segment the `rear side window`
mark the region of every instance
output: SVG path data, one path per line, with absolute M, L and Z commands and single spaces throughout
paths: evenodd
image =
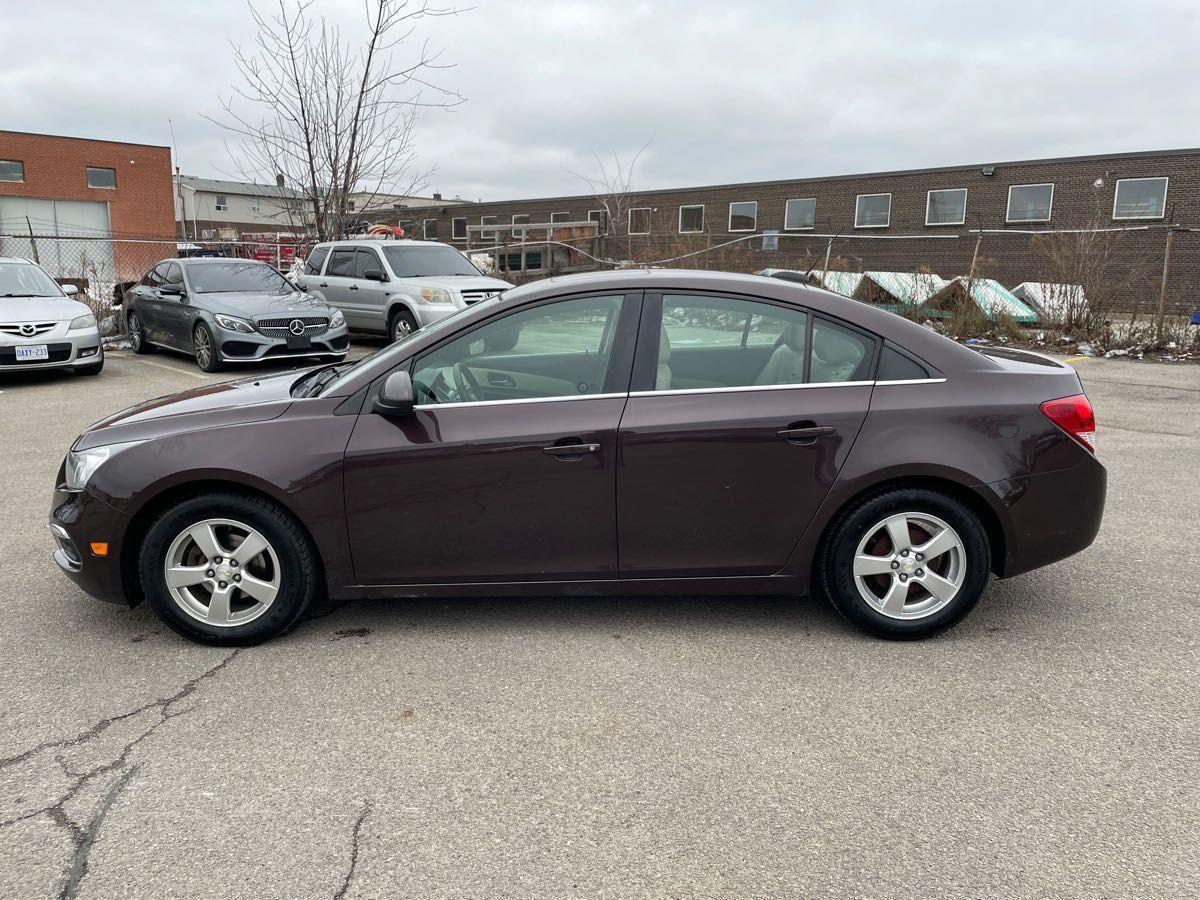
M 326 258 L 329 254 L 329 247 L 317 247 L 311 252 L 305 265 L 305 273 L 311 275 L 319 275 Z
M 832 383 L 865 380 L 870 371 L 875 343 L 872 339 L 850 329 L 823 319 L 816 319 L 813 327 L 811 360 L 809 381 L 813 383 Z
M 356 249 L 351 248 L 333 250 L 326 274 L 331 276 L 354 277 L 356 258 Z
M 930 374 L 926 368 L 905 354 L 890 346 L 885 345 L 878 368 L 877 381 L 890 381 L 913 380 L 929 378 Z

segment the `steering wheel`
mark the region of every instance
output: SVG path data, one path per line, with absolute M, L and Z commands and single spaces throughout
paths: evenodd
M 466 401 L 479 401 L 485 399 L 478 381 L 470 371 L 462 362 L 453 364 L 452 373 L 461 402 Z

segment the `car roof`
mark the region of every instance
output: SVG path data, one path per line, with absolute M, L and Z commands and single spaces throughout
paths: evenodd
M 402 239 L 376 240 L 367 239 L 345 239 L 341 240 L 322 242 L 316 246 L 321 247 L 342 247 L 346 246 L 365 247 L 413 246 L 452 246 L 443 242 L 433 241 Z

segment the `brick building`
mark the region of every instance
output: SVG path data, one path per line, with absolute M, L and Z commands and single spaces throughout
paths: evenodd
M 1021 282 L 1061 280 L 1049 258 L 1055 242 L 1082 228 L 1108 242 L 1117 261 L 1113 275 L 1130 280 L 1129 305 L 1141 307 L 1157 303 L 1169 230 L 1174 232 L 1167 292 L 1168 308 L 1183 312 L 1200 306 L 1200 230 L 1200 199 L 1200 149 L 1070 157 L 639 192 L 621 200 L 623 221 L 614 222 L 602 241 L 580 241 L 579 246 L 600 257 L 749 271 L 767 267 L 821 267 L 831 236 L 833 268 L 910 272 L 926 268 L 944 277 L 966 274 L 977 257 L 977 270 L 1011 287 Z M 432 206 L 418 216 L 425 236 L 475 247 L 496 243 L 479 228 L 495 224 L 602 221 L 601 204 L 591 195 Z M 529 245 L 524 252 L 525 270 L 556 270 L 592 264 L 585 257 L 564 250 Z M 520 250 L 501 254 L 502 265 L 521 268 Z M 495 233 L 500 243 L 515 243 L 511 226 Z
M 170 148 L 158 146 L 6 131 L 0 131 L 0 254 L 36 258 L 53 276 L 85 284 L 96 281 L 106 285 L 122 276 L 139 277 L 143 266 L 142 253 L 131 254 L 136 245 L 120 243 L 119 238 L 173 240 L 175 232 Z

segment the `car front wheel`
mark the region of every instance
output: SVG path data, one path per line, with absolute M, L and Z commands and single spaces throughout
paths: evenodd
M 920 639 L 946 629 L 964 617 L 978 602 L 990 569 L 990 549 L 985 529 L 976 514 L 959 500 L 932 490 L 898 488 L 870 496 L 839 514 L 824 541 L 817 562 L 818 579 L 832 603 L 851 623 L 876 636 L 895 639 Z
M 293 625 L 311 602 L 317 590 L 319 568 L 315 552 L 299 524 L 287 511 L 267 499 L 233 494 L 213 494 L 188 500 L 162 513 L 149 530 L 140 551 L 140 579 L 146 598 L 162 620 L 176 632 L 196 642 L 215 645 L 249 645 L 274 637 Z
M 406 338 L 419 328 L 411 313 L 402 309 L 393 313 L 389 326 L 389 332 L 390 340 L 394 342 Z
M 200 369 L 206 372 L 216 372 L 220 370 L 221 364 L 217 347 L 211 332 L 205 323 L 199 323 L 194 330 L 193 343 L 195 359 Z

